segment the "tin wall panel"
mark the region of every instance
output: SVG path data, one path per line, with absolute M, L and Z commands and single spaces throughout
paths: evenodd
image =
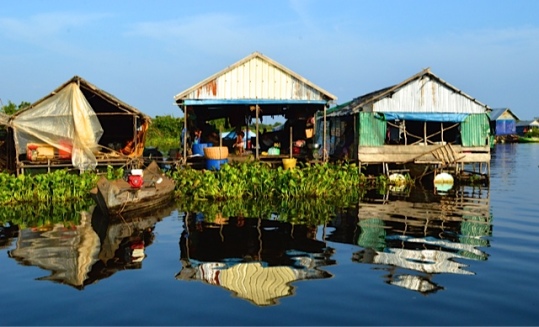
M 412 81 L 395 92 L 392 96 L 381 99 L 374 104 L 373 110 L 376 112 L 407 112 L 430 113 L 485 113 L 485 108 L 471 99 L 465 96 L 460 92 L 456 92 L 446 86 L 428 78 L 424 78 Z
M 253 99 L 257 98 L 262 99 L 289 100 L 324 100 L 320 92 L 302 81 L 282 70 L 258 58 L 253 59 L 217 77 L 213 80 L 205 84 L 198 87 L 187 96 L 186 99 Z
M 462 145 L 467 147 L 472 146 L 483 146 L 487 145 L 487 140 L 490 134 L 490 122 L 488 116 L 485 114 L 471 114 L 466 119 L 461 125 L 461 129 Z
M 370 113 L 360 112 L 359 115 L 359 142 L 360 146 L 380 146 L 384 145 L 386 134 L 387 125 L 385 120 L 380 119 L 375 117 L 375 114 Z

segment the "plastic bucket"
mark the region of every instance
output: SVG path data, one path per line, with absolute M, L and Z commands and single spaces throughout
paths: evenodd
M 295 168 L 297 161 L 295 158 L 283 158 L 282 160 L 284 169 L 291 169 Z
M 192 149 L 193 154 L 195 155 L 199 155 L 204 156 L 204 151 L 202 150 L 206 147 L 211 147 L 212 145 L 212 143 L 199 143 L 197 144 L 193 144 Z
M 226 164 L 228 163 L 228 159 L 206 159 L 206 169 L 211 170 L 219 170 L 221 166 L 221 165 Z

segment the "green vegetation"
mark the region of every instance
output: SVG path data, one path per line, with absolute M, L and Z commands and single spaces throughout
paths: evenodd
M 152 119 L 152 123 L 148 129 L 146 140 L 146 147 L 155 147 L 164 153 L 168 153 L 169 149 L 178 148 L 180 144 L 180 138 L 183 127 L 183 118 L 176 118 L 169 115 L 164 116 L 157 116 Z
M 17 111 L 25 108 L 31 105 L 31 103 L 23 101 L 18 105 L 10 101 L 9 100 L 7 105 L 2 105 L 0 108 L 0 112 L 1 112 L 7 115 L 11 115 L 15 113 Z
M 281 168 L 274 169 L 261 162 L 245 162 L 223 165 L 219 171 L 195 170 L 188 167 L 173 172 L 172 177 L 176 182 L 177 196 L 182 197 L 192 197 L 196 199 L 208 199 L 219 200 L 243 198 L 251 198 L 260 199 L 279 198 L 283 199 L 296 198 L 339 198 L 346 194 L 351 194 L 359 196 L 359 192 L 368 186 L 366 177 L 361 174 L 357 165 L 353 164 L 344 164 L 340 165 L 327 163 L 314 165 L 306 164 L 291 170 L 285 170 Z
M 0 206 L 0 222 L 8 222 L 13 225 L 17 225 L 21 229 L 28 227 L 36 227 L 51 226 L 57 224 L 61 224 L 65 226 L 75 226 L 80 224 L 81 211 L 87 211 L 94 205 L 94 201 L 89 198 L 74 202 L 51 205 L 48 203 L 35 203 L 23 205 Z
M 181 133 L 184 127 L 184 118 L 176 118 L 169 115 L 164 116 L 157 116 L 152 119 L 152 123 L 149 128 L 146 139 L 146 147 L 155 147 L 165 154 L 171 149 L 180 147 L 180 141 Z M 226 128 L 225 119 L 217 119 L 209 122 L 215 130 L 224 132 L 231 130 Z M 280 125 L 280 123 L 275 123 L 271 125 L 265 124 L 259 124 L 259 129 L 261 130 L 265 129 L 269 131 L 274 127 Z
M 177 204 L 178 210 L 186 212 L 198 212 L 203 214 L 207 222 L 213 222 L 217 220 L 221 217 L 240 217 L 251 218 L 274 219 L 276 216 L 281 221 L 292 223 L 297 223 L 317 225 L 327 223 L 340 211 L 344 208 L 351 207 L 357 203 L 357 200 L 347 196 L 345 201 L 335 202 L 328 199 L 318 199 L 308 198 L 281 200 L 275 199 L 260 201 L 253 199 L 235 199 L 224 201 L 190 201 L 183 199 L 178 200 Z
M 223 165 L 220 170 L 196 170 L 187 166 L 168 173 L 176 182 L 176 194 L 178 198 L 187 198 L 195 200 L 214 200 L 247 199 L 261 200 L 276 199 L 280 201 L 301 198 L 328 199 L 335 203 L 346 205 L 349 201 L 355 201 L 362 196 L 367 189 L 378 187 L 382 193 L 390 186 L 385 178 L 367 179 L 360 171 L 358 165 L 345 163 L 341 164 L 326 163 L 320 164 L 301 164 L 294 169 L 286 170 L 280 167 L 275 169 L 264 163 L 258 162 L 244 162 Z M 51 204 L 66 203 L 89 198 L 89 192 L 95 185 L 99 177 L 96 173 L 88 172 L 81 174 L 71 173 L 67 170 L 58 170 L 47 174 L 25 175 L 16 176 L 0 172 L 0 205 L 14 205 L 24 203 L 47 203 Z M 109 167 L 105 175 L 109 180 L 124 177 L 124 169 Z
M 11 205 L 25 203 L 47 203 L 51 204 L 64 203 L 78 200 L 88 198 L 90 189 L 95 186 L 98 176 L 92 173 L 76 174 L 72 174 L 65 170 L 58 170 L 48 174 L 28 175 L 19 175 L 18 177 L 7 173 L 0 173 L 0 204 L 5 205 Z
M 525 137 L 539 137 L 539 128 L 537 127 L 533 127 L 525 133 Z

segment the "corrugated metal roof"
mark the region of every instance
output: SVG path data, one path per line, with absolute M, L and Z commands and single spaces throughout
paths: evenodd
M 203 104 L 204 100 L 209 101 L 230 101 L 246 99 L 290 101 L 312 103 L 320 102 L 325 103 L 336 100 L 337 97 L 312 83 L 298 74 L 283 66 L 258 52 L 254 52 L 243 59 L 174 96 L 176 102 L 186 102 L 190 100 L 198 100 L 190 104 Z
M 427 68 L 398 84 L 375 91 L 361 96 L 353 100 L 353 104 L 340 109 L 340 112 L 333 112 L 331 116 L 348 115 L 362 111 L 385 112 L 417 112 L 428 113 L 432 112 L 441 113 L 445 112 L 450 113 L 484 113 L 491 109 L 488 106 L 482 103 L 448 83 L 434 74 Z
M 539 126 L 539 120 L 528 120 L 524 121 L 518 121 L 516 124 L 516 126 Z
M 512 119 L 517 120 L 519 120 L 517 116 L 508 108 L 494 108 L 496 109 L 492 109 L 491 113 L 489 114 L 491 122 L 492 121 L 494 121 L 500 118 L 504 114 L 512 117 Z

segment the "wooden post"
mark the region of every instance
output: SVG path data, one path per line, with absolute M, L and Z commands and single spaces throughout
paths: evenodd
M 426 122 L 424 122 L 424 145 L 427 145 L 427 133 Z
M 184 111 L 184 128 L 183 147 L 183 164 L 186 165 L 187 163 L 187 148 L 186 150 L 187 144 L 187 135 L 188 137 L 187 123 L 188 115 L 185 103 L 184 103 L 183 107 Z
M 293 156 L 292 157 L 293 146 L 292 131 L 292 126 L 290 126 L 290 141 L 289 148 L 290 146 L 290 151 L 289 155 L 291 159 Z
M 256 117 L 256 134 L 255 155 L 255 159 L 259 160 L 259 115 L 258 110 L 259 112 L 258 105 L 258 104 L 255 105 Z
M 405 146 L 406 144 L 407 146 L 407 132 L 405 122 L 405 120 L 403 120 L 402 124 L 404 131 Z
M 444 143 L 444 129 L 442 121 L 440 124 L 441 124 L 441 141 L 443 145 Z
M 326 105 L 324 105 L 323 116 L 323 136 L 322 140 L 323 144 L 322 145 L 323 161 L 326 162 L 327 160 L 326 140 Z
M 221 138 L 222 133 L 221 126 L 219 128 L 219 147 L 222 147 L 222 136 Z

